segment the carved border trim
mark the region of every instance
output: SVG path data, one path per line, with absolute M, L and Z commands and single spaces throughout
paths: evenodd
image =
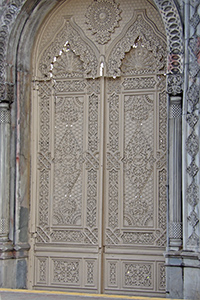
M 181 94 L 183 90 L 183 55 L 184 51 L 183 40 L 183 28 L 178 10 L 173 0 L 154 0 L 155 3 L 161 14 L 165 27 L 167 37 L 168 51 L 168 58 L 167 69 L 168 73 L 167 80 L 167 93 L 174 95 Z
M 188 233 L 186 239 L 187 247 L 191 249 L 195 248 L 200 246 L 199 225 L 200 218 L 198 213 L 199 199 L 199 185 L 198 180 L 199 174 L 199 165 L 198 161 L 200 144 L 199 137 L 197 131 L 199 127 L 199 114 L 200 88 L 200 84 L 197 78 L 199 77 L 200 69 L 199 61 L 200 57 L 200 37 L 197 29 L 200 23 L 200 17 L 198 11 L 199 5 L 199 1 L 190 1 L 190 18 L 188 26 L 190 30 L 189 43 L 188 50 L 189 48 L 189 71 L 190 79 L 189 84 L 186 95 L 187 105 L 187 112 L 186 121 L 188 124 L 188 135 L 186 141 L 187 163 L 187 167 L 186 171 L 188 175 L 186 194 L 186 198 L 188 205 L 187 217 L 188 225 L 187 223 Z M 190 28 L 193 27 L 193 30 Z
M 8 4 L 3 4 L 2 7 L 2 12 L 0 27 L 0 101 L 5 101 L 5 100 L 12 103 L 13 99 L 8 98 L 8 84 L 4 81 L 6 81 L 6 69 L 7 65 L 6 60 L 6 56 L 8 44 L 9 36 L 13 25 L 16 18 L 19 13 L 21 8 L 25 1 L 26 0 L 13 0 Z
M 154 0 L 155 3 L 161 14 L 164 23 L 167 36 L 168 46 L 168 72 L 172 74 L 176 74 L 184 72 L 183 71 L 183 30 L 179 14 L 176 6 L 173 0 Z

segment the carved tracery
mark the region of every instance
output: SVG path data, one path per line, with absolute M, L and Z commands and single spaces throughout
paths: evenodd
M 157 72 L 165 72 L 166 64 L 166 45 L 163 38 L 159 37 L 158 33 L 150 22 L 146 17 L 144 12 L 139 12 L 129 23 L 130 25 L 122 35 L 122 37 L 115 45 L 111 51 L 108 58 L 108 76 L 112 76 L 117 77 L 124 73 L 132 75 L 149 73 L 156 71 Z M 129 66 L 129 70 L 127 70 L 126 64 L 130 65 Z M 137 54 L 137 60 L 133 59 Z M 126 53 L 126 57 L 124 57 Z
M 91 78 L 96 77 L 97 73 L 97 53 L 86 41 L 87 39 L 82 31 L 75 23 L 72 19 L 66 21 L 63 27 L 55 39 L 47 48 L 44 52 L 40 60 L 39 69 L 42 75 L 46 77 L 50 76 L 51 65 L 55 60 L 55 58 L 59 58 L 56 64 L 57 70 L 59 67 L 63 69 L 63 64 L 61 63 L 65 55 L 65 66 L 66 64 L 66 60 L 71 60 L 70 64 L 72 63 L 76 63 L 76 67 L 73 72 L 77 72 L 79 68 L 83 71 L 85 78 Z M 73 57 L 73 53 L 77 55 Z M 72 58 L 75 61 L 71 61 Z M 71 56 L 71 59 L 68 57 Z
M 96 0 L 98 1 L 93 1 L 93 3 L 88 7 L 86 15 L 86 22 L 88 25 L 88 29 L 91 29 L 93 34 L 96 35 L 96 40 L 99 44 L 103 44 L 107 43 L 110 39 L 111 37 L 111 33 L 114 32 L 115 27 L 118 27 L 119 20 L 121 19 L 120 14 L 121 10 L 119 8 L 119 3 L 118 3 L 114 0 Z

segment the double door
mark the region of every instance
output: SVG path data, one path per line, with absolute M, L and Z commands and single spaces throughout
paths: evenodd
M 47 97 L 42 97 L 38 107 L 39 112 L 38 167 L 37 173 L 38 181 L 36 225 L 35 254 L 34 258 L 35 270 L 35 288 L 66 289 L 72 291 L 77 290 L 91 292 L 143 294 L 150 292 L 154 295 L 156 287 L 162 295 L 165 287 L 164 283 L 165 275 L 163 253 L 165 244 L 166 204 L 166 170 L 160 148 L 166 141 L 162 131 L 166 121 L 166 102 L 164 93 L 158 93 L 154 88 L 141 91 L 130 86 L 135 82 L 147 81 L 146 77 L 136 78 L 132 77 L 115 79 L 103 78 L 79 81 L 79 88 L 83 91 L 69 92 L 63 91 L 63 87 L 73 86 L 77 88 L 77 81 L 69 80 L 63 81 L 41 82 L 39 88 L 43 93 L 45 84 L 53 85 L 53 92 Z M 157 85 L 157 76 L 152 76 L 150 80 Z
M 32 288 L 97 293 L 161 296 L 165 294 L 165 271 L 163 254 L 166 244 L 166 185 L 167 181 L 166 160 L 167 134 L 167 105 L 165 87 L 165 77 L 162 70 L 161 57 L 154 50 L 141 34 L 136 37 L 135 42 L 121 58 L 120 74 L 117 78 L 109 75 L 109 63 L 104 76 L 103 68 L 105 63 L 99 64 L 101 71 L 95 78 L 86 78 L 84 71 L 84 60 L 72 49 L 73 42 L 67 41 L 51 65 L 50 76 L 37 81 L 33 90 L 33 120 L 32 129 L 33 133 L 32 166 L 33 170 L 32 183 L 32 216 L 31 235 L 32 252 L 30 263 Z

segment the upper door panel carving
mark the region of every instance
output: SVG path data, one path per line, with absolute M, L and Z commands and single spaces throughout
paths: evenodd
M 83 64 L 82 69 L 85 78 L 92 78 L 100 76 L 100 65 L 103 58 L 107 63 L 107 68 L 104 63 L 104 76 L 107 69 L 107 75 L 111 76 L 120 75 L 119 68 L 122 60 L 125 53 L 129 52 L 134 45 L 139 39 L 143 45 L 148 41 L 148 45 L 146 51 L 151 51 L 155 59 L 155 51 L 157 51 L 158 58 L 153 67 L 156 68 L 156 64 L 165 64 L 162 51 L 163 45 L 156 49 L 158 42 L 163 44 L 165 37 L 164 25 L 153 1 L 147 0 L 135 1 L 131 0 L 123 1 L 110 0 L 86 1 L 75 0 L 73 1 L 66 1 L 62 4 L 58 5 L 57 9 L 47 18 L 44 29 L 38 39 L 34 53 L 34 76 L 43 77 L 48 77 L 51 70 L 51 64 L 58 60 L 63 61 L 63 54 L 59 55 L 65 48 L 67 43 L 71 51 L 79 57 Z M 156 40 L 152 40 L 153 30 L 157 35 Z M 120 54 L 116 52 L 118 48 Z M 141 14 L 137 15 L 140 10 Z

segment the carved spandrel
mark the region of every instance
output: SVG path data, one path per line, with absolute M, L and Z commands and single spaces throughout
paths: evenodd
M 124 75 L 146 74 L 161 71 L 162 68 L 164 68 L 164 63 L 159 60 L 159 56 L 155 55 L 155 52 L 152 51 L 151 47 L 148 48 L 147 44 L 148 45 L 146 40 L 143 42 L 141 37 L 139 35 L 138 37 L 135 41 L 133 46 L 128 53 L 127 52 L 122 62 L 121 67 L 121 71 L 123 75 Z M 160 56 L 160 60 L 162 58 L 161 54 Z
M 147 20 L 146 15 L 140 12 L 134 20 L 133 23 L 124 34 L 124 36 L 120 39 L 112 50 L 109 56 L 108 61 L 108 75 L 116 77 L 122 74 L 130 75 L 149 74 L 160 72 L 162 70 L 165 74 L 166 66 L 166 45 L 163 40 L 153 28 Z M 135 59 L 136 55 L 138 57 Z
M 90 46 L 86 41 L 87 38 L 84 35 L 82 31 L 72 19 L 67 21 L 63 27 L 57 35 L 56 38 L 50 45 L 43 53 L 39 65 L 39 69 L 43 77 L 50 77 L 51 71 L 51 66 L 54 61 L 54 57 L 59 57 L 61 52 L 64 48 L 67 42 L 71 51 L 72 51 L 71 55 L 75 58 L 74 63 L 75 70 L 70 75 L 80 74 L 80 70 L 78 70 L 76 66 L 80 66 L 85 78 L 91 78 L 96 77 L 97 73 L 97 69 L 98 63 L 95 51 Z M 61 62 L 58 61 L 57 66 L 57 71 L 61 72 L 62 75 L 63 73 L 70 74 L 64 70 L 63 71 L 63 66 Z M 74 53 L 76 53 L 76 56 L 79 56 L 82 64 L 78 59 L 74 57 Z M 60 57 L 59 60 L 63 60 Z M 74 72 L 77 70 L 78 73 Z M 69 67 L 67 65 L 67 70 Z
M 67 45 L 63 47 L 63 48 L 60 52 L 59 56 L 54 58 L 54 61 L 51 65 L 51 73 L 54 78 L 58 77 L 65 78 L 70 78 L 83 77 L 84 73 L 84 70 L 83 63 L 77 55 L 71 50 L 69 45 Z

